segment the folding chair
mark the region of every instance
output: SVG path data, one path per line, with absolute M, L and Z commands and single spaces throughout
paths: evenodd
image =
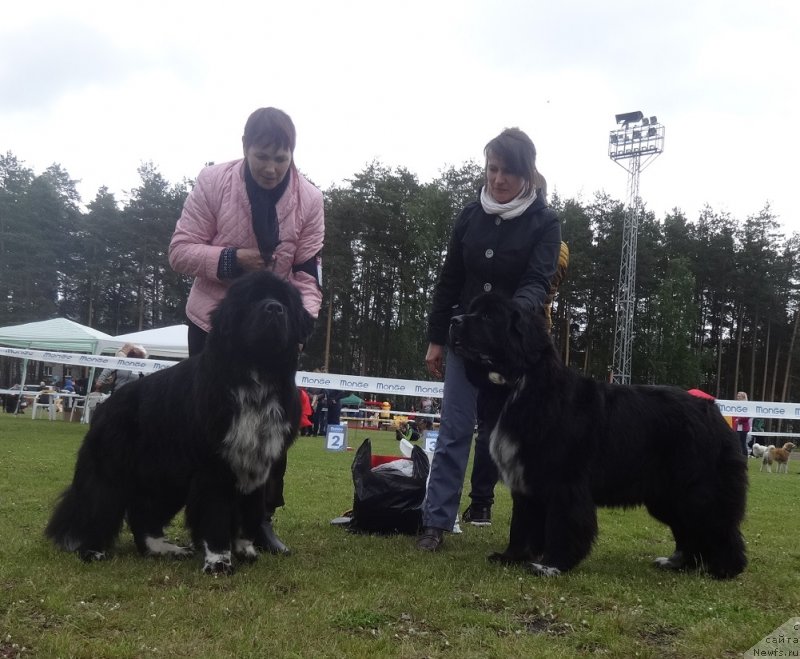
M 36 419 L 37 411 L 41 408 L 47 409 L 49 421 L 52 421 L 56 419 L 56 415 L 55 394 L 48 392 L 40 392 L 35 398 L 32 407 L 32 413 L 31 420 Z
M 84 407 L 86 408 L 82 419 L 84 423 L 90 424 L 91 416 L 96 407 L 105 400 L 107 396 L 98 392 L 91 392 L 82 400 L 81 407 L 82 413 Z
M 82 418 L 84 410 L 86 406 L 87 396 L 77 397 L 73 399 L 69 419 L 71 423 L 77 410 L 79 418 Z

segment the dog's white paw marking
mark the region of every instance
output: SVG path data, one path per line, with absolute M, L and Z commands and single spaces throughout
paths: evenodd
M 210 551 L 206 543 L 204 543 L 205 547 L 205 556 L 203 572 L 207 574 L 231 574 L 233 571 L 231 556 L 231 552 L 227 550 L 219 553 Z
M 671 557 L 658 557 L 654 559 L 654 565 L 659 568 L 667 570 L 674 570 L 678 571 L 682 570 L 686 566 L 683 560 L 678 561 L 674 557 L 670 556 Z
M 538 576 L 549 577 L 561 576 L 561 572 L 558 568 L 533 562 L 527 564 L 529 571 Z
M 258 557 L 258 553 L 252 541 L 242 538 L 238 538 L 235 543 L 235 551 L 236 555 L 248 560 L 256 560 Z
M 81 559 L 87 562 L 100 561 L 106 559 L 106 553 L 101 551 L 90 550 L 86 550 L 81 552 Z
M 183 547 L 167 541 L 165 537 L 152 537 L 148 536 L 144 538 L 148 555 L 162 556 L 166 555 L 173 556 L 177 558 L 184 558 L 192 555 L 192 549 L 188 547 Z
M 500 374 L 496 372 L 489 372 L 488 378 L 493 384 L 500 385 L 506 384 L 507 380 Z

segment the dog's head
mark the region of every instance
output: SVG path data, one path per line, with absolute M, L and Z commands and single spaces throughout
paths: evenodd
M 544 353 L 552 350 L 552 345 L 542 313 L 524 312 L 514 301 L 493 293 L 486 293 L 475 298 L 466 313 L 452 318 L 450 329 L 450 341 L 454 350 L 470 363 L 480 365 L 493 384 L 504 384 L 515 380 L 539 360 Z
M 269 272 L 261 271 L 248 274 L 235 281 L 211 316 L 212 328 L 208 338 L 208 343 L 222 355 L 230 356 L 239 355 L 255 364 L 265 360 L 271 361 L 288 359 L 296 361 L 299 344 L 305 343 L 313 328 L 313 320 L 303 306 L 300 294 L 293 285 Z
M 791 442 L 788 442 L 783 445 L 783 449 L 788 453 L 792 451 L 792 450 L 796 448 L 795 444 Z

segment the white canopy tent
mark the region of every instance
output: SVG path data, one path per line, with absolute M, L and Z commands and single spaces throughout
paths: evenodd
M 48 350 L 68 352 L 95 353 L 99 352 L 98 347 L 101 341 L 113 339 L 110 335 L 100 331 L 64 318 L 54 318 L 54 319 L 0 328 L 0 345 L 35 350 Z
M 101 341 L 110 340 L 111 336 L 105 333 L 64 318 L 56 318 L 48 320 L 22 324 L 0 328 L 0 345 L 31 350 L 88 353 L 96 354 L 100 351 L 99 345 Z M 27 375 L 28 359 L 23 357 L 21 380 L 21 385 L 24 390 Z
M 188 357 L 188 326 L 184 324 L 152 329 L 110 337 L 99 342 L 98 352 L 113 351 L 117 350 L 126 343 L 132 343 L 141 345 L 147 349 L 149 356 L 182 359 Z

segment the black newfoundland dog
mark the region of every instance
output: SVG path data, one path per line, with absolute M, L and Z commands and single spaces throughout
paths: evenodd
M 113 545 L 126 518 L 137 548 L 142 554 L 185 556 L 193 551 L 166 541 L 163 529 L 183 507 L 194 547 L 203 551 L 205 573 L 232 573 L 231 552 L 244 559 L 256 559 L 256 548 L 264 545 L 261 527 L 265 514 L 264 499 L 272 468 L 284 455 L 297 433 L 301 413 L 295 380 L 299 346 L 310 332 L 312 320 L 302 306 L 300 295 L 292 285 L 264 271 L 238 279 L 212 315 L 212 326 L 203 353 L 123 386 L 98 408 L 79 451 L 72 484 L 62 493 L 45 533 L 61 549 L 77 552 L 85 560 L 101 559 Z
M 701 399 L 673 387 L 611 385 L 582 377 L 563 365 L 540 316 L 521 313 L 512 301 L 488 293 L 476 299 L 466 314 L 452 318 L 451 339 L 454 349 L 466 358 L 473 383 L 500 391 L 505 403 L 491 438 L 491 453 L 513 495 L 513 508 L 508 549 L 489 558 L 498 562 L 525 563 L 533 573 L 548 576 L 570 570 L 589 554 L 597 533 L 596 506 L 629 507 L 644 504 L 651 515 L 671 528 L 676 546 L 672 556 L 655 559 L 658 566 L 669 569 L 702 569 L 717 578 L 732 578 L 746 567 L 745 545 L 739 528 L 745 512 L 747 483 L 746 464 L 734 434 L 712 401 Z

